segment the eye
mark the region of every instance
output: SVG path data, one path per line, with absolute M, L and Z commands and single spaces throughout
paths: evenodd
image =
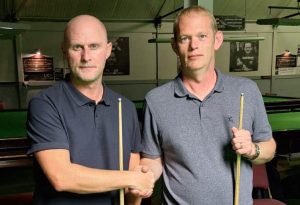
M 89 47 L 91 50 L 95 50 L 99 48 L 100 45 L 95 43 L 94 44 L 90 44 Z
M 198 37 L 199 40 L 203 40 L 208 37 L 207 36 L 206 34 L 199 34 Z
M 75 51 L 79 51 L 82 50 L 82 46 L 77 44 L 74 45 L 73 46 L 72 44 L 71 49 Z
M 190 41 L 190 37 L 188 36 L 179 36 L 179 42 L 182 43 L 188 43 Z

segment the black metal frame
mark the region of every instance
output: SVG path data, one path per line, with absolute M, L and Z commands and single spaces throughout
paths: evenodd
M 297 0 L 298 5 L 296 6 L 298 7 L 287 7 L 275 6 L 271 6 L 267 7 L 270 9 L 270 13 L 272 9 L 288 9 L 293 10 L 297 10 L 299 11 L 293 14 L 288 15 L 284 17 L 281 18 L 289 18 L 295 16 L 300 15 L 300 10 L 299 3 L 300 5 L 300 0 Z

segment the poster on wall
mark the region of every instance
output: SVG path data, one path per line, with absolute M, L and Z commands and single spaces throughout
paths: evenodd
M 242 72 L 257 71 L 258 69 L 258 64 L 259 48 L 259 44 L 258 40 L 254 40 L 256 41 L 234 41 L 230 42 L 230 72 Z
M 53 58 L 54 57 L 43 55 L 40 53 L 35 53 L 37 54 L 26 55 L 22 58 L 23 62 L 24 80 L 25 81 L 43 81 L 54 80 Z
M 244 18 L 237 16 L 224 16 L 216 15 L 215 17 L 217 24 L 218 30 L 229 31 L 237 31 L 244 30 L 245 28 L 245 18 Z
M 300 46 L 298 43 L 297 48 L 297 67 L 300 67 Z
M 289 50 L 286 49 L 282 54 L 276 55 L 276 67 L 275 74 L 278 75 L 285 75 L 296 74 L 297 59 L 297 55 L 292 54 Z
M 112 51 L 110 56 L 107 60 L 104 71 L 104 75 L 129 75 L 130 71 L 129 50 L 129 37 L 117 37 L 115 38 L 110 38 L 109 41 L 112 42 Z

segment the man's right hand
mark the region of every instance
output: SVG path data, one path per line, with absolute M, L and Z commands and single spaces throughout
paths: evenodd
M 155 180 L 153 172 L 146 166 L 137 166 L 134 171 L 136 172 L 135 176 L 136 176 L 134 185 L 130 187 L 129 188 L 130 193 L 136 196 L 137 197 L 147 198 L 150 197 L 153 192 L 153 191 Z

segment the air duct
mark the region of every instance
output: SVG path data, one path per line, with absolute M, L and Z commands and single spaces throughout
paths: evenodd
M 287 26 L 299 26 L 300 24 L 300 19 L 296 19 L 280 18 L 272 18 L 268 19 L 258 19 L 256 22 L 257 24 L 262 25 L 267 25 L 280 26 L 278 25 Z

